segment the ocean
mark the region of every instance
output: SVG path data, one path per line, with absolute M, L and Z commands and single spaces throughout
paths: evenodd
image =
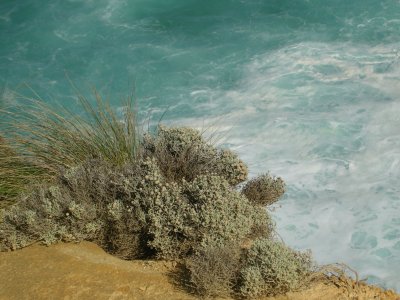
M 135 95 L 142 118 L 156 123 L 161 119 L 164 124 L 192 126 L 219 132 L 221 145 L 235 150 L 250 167 L 251 176 L 267 172 L 281 177 L 287 182 L 287 192 L 281 201 L 271 209 L 280 235 L 286 243 L 297 249 L 312 249 L 315 259 L 321 264 L 339 262 L 347 263 L 369 282 L 400 291 L 400 2 L 396 0 L 201 0 L 0 0 L 0 107 L 10 107 L 18 100 L 16 93 L 27 95 L 33 91 L 49 102 L 60 102 L 73 108 L 76 101 L 76 88 L 90 96 L 94 87 L 118 109 L 122 99 L 131 93 Z

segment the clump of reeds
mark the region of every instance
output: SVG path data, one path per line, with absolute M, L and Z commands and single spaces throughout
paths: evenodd
M 23 105 L 17 105 L 11 109 L 0 111 L 0 133 L 3 137 L 0 141 L 0 197 L 5 198 L 13 197 L 25 188 L 28 182 L 36 182 L 50 179 L 59 174 L 61 170 L 70 168 L 90 158 L 98 158 L 106 161 L 114 165 L 121 165 L 125 163 L 134 161 L 139 151 L 139 136 L 135 110 L 132 98 L 126 100 L 123 116 L 117 115 L 108 102 L 102 100 L 96 92 L 94 105 L 88 99 L 81 95 L 78 96 L 78 113 L 71 111 L 65 107 L 50 105 L 39 99 L 23 99 Z
M 23 191 L 30 182 L 34 182 L 38 179 L 41 180 L 44 174 L 44 170 L 36 167 L 15 152 L 5 140 L 4 138 L 0 137 L 0 209 L 9 205 L 12 204 L 13 200 Z

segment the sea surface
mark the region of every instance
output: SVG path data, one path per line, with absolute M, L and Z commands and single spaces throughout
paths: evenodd
M 0 107 L 12 106 L 17 100 L 15 93 L 28 94 L 33 90 L 46 101 L 58 101 L 73 107 L 76 102 L 76 92 L 72 86 L 89 95 L 94 87 L 118 108 L 122 99 L 133 92 L 137 99 L 141 116 L 155 123 L 163 116 L 164 124 L 187 125 L 219 132 L 223 138 L 221 144 L 235 149 L 250 167 L 252 176 L 269 171 L 287 182 L 287 193 L 273 211 L 279 232 L 286 243 L 298 249 L 312 249 L 318 263 L 343 262 L 356 269 L 362 278 L 368 277 L 368 282 L 400 290 L 400 0 L 128 0 L 0 0 Z

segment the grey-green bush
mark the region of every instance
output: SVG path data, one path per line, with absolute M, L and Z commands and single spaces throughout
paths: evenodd
M 143 238 L 145 222 L 143 215 L 142 209 L 137 198 L 138 193 L 136 191 L 142 179 L 149 174 L 149 170 L 145 168 L 145 163 L 139 160 L 137 164 L 128 164 L 121 167 L 113 166 L 105 161 L 97 160 L 91 160 L 79 166 L 68 170 L 61 176 L 61 184 L 68 187 L 71 197 L 78 199 L 97 211 L 96 218 L 99 225 L 95 237 L 85 236 L 80 239 L 90 240 L 100 245 L 108 252 L 122 258 L 130 259 L 144 256 Z M 90 228 L 94 227 L 92 222 L 88 223 L 86 219 L 81 218 L 79 222 L 88 224 Z
M 54 243 L 61 240 L 68 241 L 78 241 L 82 239 L 86 239 L 90 240 L 95 236 L 96 232 L 101 226 L 97 217 L 96 207 L 87 203 L 73 198 L 65 187 L 51 186 L 47 187 L 43 186 L 35 189 L 32 193 L 4 212 L 3 221 L 0 225 L 0 251 L 13 250 L 27 246 L 35 242 L 39 241 L 47 245 Z
M 264 174 L 259 176 L 248 181 L 244 187 L 243 186 L 242 192 L 249 200 L 253 204 L 262 206 L 266 206 L 270 205 L 274 203 L 284 194 L 285 190 L 285 184 L 283 180 L 279 177 L 274 177 L 268 174 Z
M 228 181 L 230 185 L 234 186 L 246 180 L 248 175 L 248 170 L 246 164 L 239 158 L 237 154 L 227 149 L 223 149 L 218 151 L 218 155 L 215 162 L 215 173 L 223 177 Z
M 54 186 L 43 186 L 38 188 L 5 213 L 4 222 L 0 225 L 2 249 L 17 249 L 36 241 L 41 241 L 47 245 L 59 241 L 72 241 L 89 240 L 99 244 L 109 252 L 123 258 L 142 257 L 147 250 L 152 250 L 160 258 L 172 258 L 185 256 L 197 246 L 213 240 L 241 240 L 251 233 L 252 228 L 258 224 L 268 229 L 272 224 L 265 212 L 254 209 L 242 195 L 232 189 L 224 178 L 212 175 L 199 176 L 191 182 L 184 181 L 180 184 L 168 181 L 163 177 L 155 159 L 149 158 L 117 168 L 102 160 L 90 160 L 78 166 L 66 170 L 60 177 L 58 184 Z
M 236 185 L 246 180 L 248 173 L 247 167 L 239 158 L 236 154 L 229 150 L 218 150 L 204 139 L 199 131 L 194 129 L 185 127 L 171 128 L 160 126 L 156 136 L 146 135 L 143 140 L 143 146 L 147 155 L 156 158 L 162 172 L 167 179 L 171 181 L 179 181 L 184 178 L 187 181 L 191 181 L 199 175 L 212 174 L 216 174 L 224 178 L 232 185 Z
M 183 257 L 191 253 L 198 247 L 203 247 L 210 243 L 217 243 L 224 244 L 228 241 L 239 243 L 251 234 L 254 227 L 261 226 L 266 228 L 266 232 L 270 233 L 272 229 L 271 220 L 265 211 L 256 208 L 240 193 L 232 189 L 228 182 L 222 177 L 214 175 L 200 175 L 191 182 L 183 181 L 181 191 L 164 198 L 162 205 L 151 211 L 150 232 L 154 238 L 149 244 L 155 249 L 159 257 L 170 259 L 178 257 Z
M 247 167 L 233 151 L 217 149 L 204 140 L 199 132 L 193 129 L 160 127 L 156 136 L 145 136 L 141 145 L 145 151 L 135 150 L 135 159 L 119 164 L 104 158 L 89 159 L 60 171 L 57 178 L 50 182 L 38 185 L 29 193 L 21 195 L 17 204 L 3 211 L 0 226 L 0 251 L 16 250 L 38 241 L 47 245 L 61 241 L 78 241 L 85 240 L 95 242 L 108 252 L 124 259 L 145 258 L 153 257 L 167 259 L 184 258 L 190 281 L 197 294 L 204 296 L 225 296 L 234 292 L 246 297 L 283 293 L 300 287 L 307 279 L 312 268 L 310 256 L 290 249 L 283 244 L 272 240 L 273 224 L 267 212 L 262 206 L 275 202 L 284 193 L 284 182 L 267 174 L 251 179 L 240 192 L 235 187 L 247 178 Z
M 197 250 L 196 253 L 189 257 L 185 261 L 185 266 L 189 274 L 189 279 L 190 289 L 193 290 L 196 294 L 204 297 L 227 296 L 231 295 L 236 282 L 237 276 L 240 266 L 241 249 L 238 244 L 229 242 L 226 244 L 220 245 L 222 244 L 211 243 Z
M 60 241 L 77 241 L 86 240 L 95 242 L 111 253 L 123 258 L 135 258 L 145 256 L 146 246 L 146 215 L 145 211 L 149 205 L 142 199 L 149 199 L 149 195 L 155 190 L 152 179 L 157 168 L 151 161 L 139 161 L 134 165 L 129 164 L 123 167 L 115 167 L 106 162 L 98 160 L 89 160 L 83 164 L 67 170 L 61 175 L 56 185 L 38 187 L 30 194 L 23 198 L 14 206 L 4 212 L 3 222 L 0 226 L 0 249 L 4 251 L 18 249 L 37 241 L 47 244 L 51 244 Z
M 264 228 L 267 235 L 272 229 L 271 221 L 265 211 L 254 208 L 243 195 L 233 189 L 225 179 L 216 175 L 201 175 L 190 181 L 168 182 L 162 174 L 155 158 L 148 158 L 118 168 L 100 160 L 91 160 L 63 172 L 56 185 L 39 187 L 20 201 L 15 207 L 5 212 L 4 221 L 0 226 L 0 241 L 2 249 L 18 249 L 38 240 L 48 245 L 59 241 L 77 241 L 86 240 L 96 242 L 109 252 L 126 259 L 148 256 L 150 252 L 160 258 L 172 259 L 185 256 L 193 252 L 197 247 L 206 245 L 210 242 L 219 241 L 224 243 L 229 240 L 238 242 L 250 236 L 254 228 Z
M 200 133 L 195 129 L 183 127 L 175 128 L 168 128 L 163 126 L 159 126 L 156 136 L 152 136 L 148 134 L 143 138 L 143 146 L 147 155 L 151 156 L 156 158 L 164 176 L 171 181 L 179 181 L 184 178 L 190 181 L 198 175 L 206 173 L 217 153 L 216 149 L 204 141 Z
M 243 263 L 243 267 L 240 272 L 239 279 L 238 290 L 241 295 L 245 297 L 256 297 L 264 295 L 272 295 L 281 294 L 298 289 L 306 282 L 312 271 L 313 265 L 311 258 L 310 253 L 306 252 L 302 253 L 291 249 L 282 243 L 266 238 L 256 240 L 246 254 Z

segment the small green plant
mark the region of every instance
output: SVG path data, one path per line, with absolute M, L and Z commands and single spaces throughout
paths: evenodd
M 253 204 L 262 206 L 266 206 L 270 205 L 274 203 L 284 194 L 285 190 L 285 184 L 283 180 L 279 177 L 273 177 L 268 174 L 263 174 L 247 182 L 245 186 L 243 187 L 242 192 L 249 200 Z
M 309 252 L 302 253 L 291 249 L 282 243 L 267 238 L 263 238 L 255 241 L 245 255 L 242 268 L 239 275 L 239 283 L 237 288 L 240 294 L 245 297 L 258 297 L 264 295 L 272 295 L 281 294 L 298 289 L 306 283 L 313 270 L 313 264 Z

